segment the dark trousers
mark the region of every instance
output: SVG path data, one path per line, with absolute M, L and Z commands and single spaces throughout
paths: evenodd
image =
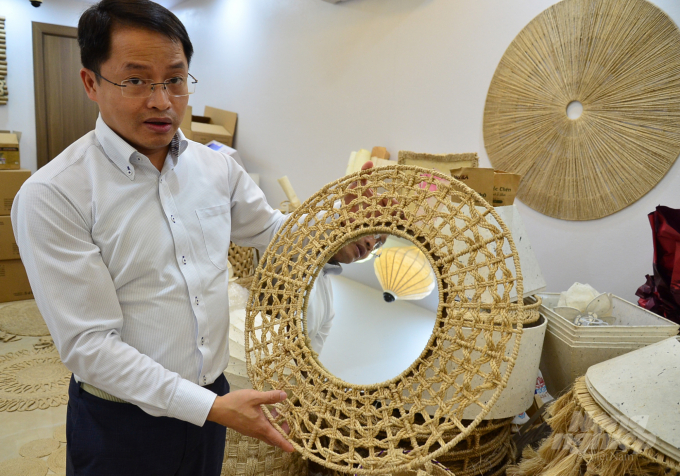
M 206 421 L 203 427 L 169 417 L 154 417 L 132 404 L 107 401 L 83 391 L 72 376 L 70 384 L 67 417 L 67 476 L 220 476 L 225 446 L 226 428 L 218 424 Z M 229 384 L 222 374 L 214 383 L 205 387 L 220 396 L 229 393 Z

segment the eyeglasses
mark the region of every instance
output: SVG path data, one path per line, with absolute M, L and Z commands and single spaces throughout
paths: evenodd
M 384 243 L 383 239 L 383 235 L 379 234 L 375 234 L 377 235 L 373 235 L 374 241 L 374 245 L 371 251 L 374 252 L 381 248 L 382 247 Z
M 98 77 L 112 84 L 121 88 L 122 96 L 130 98 L 149 98 L 154 92 L 156 85 L 162 85 L 167 94 L 172 97 L 183 97 L 194 93 L 197 79 L 188 73 L 188 77 L 178 76 L 168 79 L 163 82 L 154 83 L 151 79 L 147 79 L 133 78 L 125 80 L 118 84 L 105 78 L 98 73 L 94 72 Z

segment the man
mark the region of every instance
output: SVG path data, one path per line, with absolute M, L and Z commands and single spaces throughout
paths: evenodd
M 342 264 L 348 264 L 368 258 L 371 252 L 381 247 L 387 238 L 385 234 L 364 236 L 343 246 L 328 262 L 322 269 L 315 281 L 309 297 L 307 309 L 307 333 L 310 340 L 312 349 L 318 354 L 320 354 L 330 331 L 335 314 L 331 279 L 331 275 L 338 275 L 342 273 Z
M 222 372 L 228 363 L 228 329 L 227 256 L 230 239 L 243 246 L 265 248 L 285 219 L 269 207 L 262 192 L 232 159 L 186 139 L 179 129 L 194 81 L 188 71 L 193 49 L 183 25 L 170 11 L 148 0 L 104 0 L 84 12 L 77 28 L 83 66 L 80 75 L 88 96 L 100 106 L 96 129 L 84 136 L 30 178 L 15 199 L 12 216 L 19 248 L 38 304 L 65 365 L 73 372 L 67 414 L 67 475 L 219 475 L 223 456 L 226 426 L 292 452 L 292 446 L 265 419 L 259 405 L 282 402 L 285 392 L 230 391 Z

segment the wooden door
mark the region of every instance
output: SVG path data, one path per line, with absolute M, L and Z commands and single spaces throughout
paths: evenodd
M 81 67 L 79 47 L 77 41 L 77 28 L 33 22 L 34 81 L 35 95 L 37 162 L 38 168 L 42 167 L 77 139 L 94 129 L 98 113 L 98 105 L 87 97 L 79 73 Z

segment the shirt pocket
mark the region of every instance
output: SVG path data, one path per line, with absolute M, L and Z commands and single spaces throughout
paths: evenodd
M 196 210 L 202 232 L 207 253 L 212 263 L 221 270 L 226 270 L 228 257 L 230 230 L 230 205 L 226 204 Z

